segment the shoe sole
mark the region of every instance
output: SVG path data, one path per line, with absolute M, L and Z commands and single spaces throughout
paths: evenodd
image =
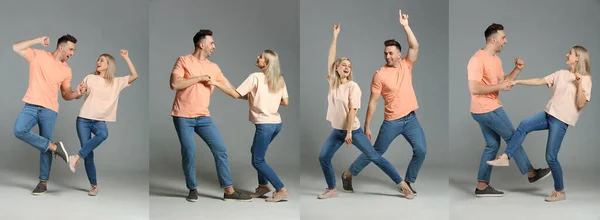
M 251 202 L 252 200 L 252 198 L 247 200 L 239 199 L 224 199 L 224 201 L 233 202 Z
M 38 193 L 32 193 L 32 195 L 37 196 L 45 194 L 45 192 L 42 192 Z
M 343 192 L 350 193 L 355 193 L 353 192 L 355 191 L 351 190 L 342 189 Z
M 535 181 L 529 183 L 531 184 L 535 184 L 535 183 L 548 177 L 549 176 L 551 176 L 552 172 L 550 171 L 549 173 L 544 176 Z
M 65 155 L 66 159 L 66 162 L 68 165 L 69 161 L 69 156 L 62 142 L 60 141 L 58 142 L 61 148 Z
M 476 194 L 476 197 L 502 197 L 505 195 L 503 194 Z
M 491 164 L 486 162 L 487 165 L 497 167 L 507 167 L 510 165 L 508 164 Z
M 400 195 L 405 196 L 405 194 L 401 191 L 400 190 Z M 416 195 L 418 194 L 413 192 L 413 196 L 418 196 Z
M 190 199 L 186 198 L 187 201 L 190 202 L 197 202 L 197 199 Z

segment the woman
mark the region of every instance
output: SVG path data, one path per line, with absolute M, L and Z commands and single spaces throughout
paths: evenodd
M 69 167 L 73 173 L 75 169 L 82 157 L 85 162 L 85 169 L 92 188 L 88 192 L 88 196 L 96 196 L 98 192 L 93 150 L 99 146 L 108 137 L 108 130 L 105 122 L 112 122 L 116 121 L 116 115 L 119 96 L 120 92 L 138 78 L 135 68 L 128 56 L 128 51 L 121 49 L 120 53 L 129 67 L 130 75 L 123 77 L 115 77 L 116 68 L 115 64 L 115 60 L 110 54 L 103 54 L 98 57 L 96 71 L 85 77 L 83 81 L 82 93 L 86 93 L 86 96 L 77 118 L 76 126 L 82 149 L 75 156 L 69 156 Z M 93 138 L 90 134 L 94 134 Z
M 394 181 L 399 186 L 407 199 L 413 199 L 414 195 L 406 183 L 401 178 L 393 166 L 385 159 L 377 153 L 360 127 L 360 122 L 356 116 L 357 110 L 360 106 L 361 90 L 357 83 L 352 81 L 353 76 L 351 63 L 349 59 L 344 57 L 335 60 L 337 39 L 340 29 L 340 25 L 338 24 L 333 26 L 333 40 L 330 49 L 328 59 L 328 80 L 330 88 L 328 94 L 328 107 L 326 119 L 331 122 L 333 130 L 326 141 L 320 153 L 319 159 L 328 187 L 323 194 L 318 195 L 318 199 L 326 199 L 339 196 L 335 184 L 335 177 L 334 170 L 331 163 L 332 157 L 344 142 L 348 145 L 353 144 Z
M 544 78 L 540 78 L 523 80 L 518 80 L 512 83 L 533 86 L 547 85 L 552 88 L 552 97 L 546 106 L 545 111 L 536 114 L 521 122 L 513 136 L 504 153 L 495 160 L 486 162 L 490 165 L 495 166 L 508 166 L 509 159 L 516 150 L 524 141 L 525 137 L 529 132 L 541 130 L 548 130 L 548 139 L 546 147 L 546 160 L 551 170 L 554 181 L 554 191 L 544 200 L 549 202 L 558 201 L 566 199 L 566 195 L 564 189 L 562 169 L 558 160 L 558 153 L 564 136 L 569 125 L 574 127 L 579 117 L 581 111 L 585 105 L 590 100 L 592 84 L 590 72 L 589 54 L 585 48 L 580 46 L 574 46 L 566 55 L 566 64 L 571 68 L 568 70 L 560 70 Z
M 278 177 L 275 172 L 265 161 L 266 152 L 269 145 L 279 133 L 282 125 L 282 121 L 278 111 L 280 105 L 288 106 L 288 94 L 284 79 L 280 71 L 280 67 L 278 55 L 273 51 L 269 50 L 265 50 L 257 59 L 256 65 L 261 71 L 249 75 L 245 81 L 236 89 L 221 84 L 211 78 L 211 84 L 215 85 L 226 93 L 234 98 L 241 98 L 248 99 L 249 107 L 249 120 L 256 126 L 255 135 L 251 149 L 252 157 L 252 164 L 258 173 L 258 186 L 250 196 L 254 198 L 262 197 L 271 191 L 267 185 L 270 182 L 276 190 L 271 197 L 266 199 L 267 202 L 273 202 L 286 201 L 289 196 L 288 192 L 284 185 Z

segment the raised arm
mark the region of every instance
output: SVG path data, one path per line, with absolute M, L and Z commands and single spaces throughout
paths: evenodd
M 123 49 L 121 49 L 120 52 L 121 55 L 124 59 L 127 64 L 130 71 L 128 83 L 130 84 L 135 81 L 138 77 L 138 74 L 135 68 L 135 67 L 128 56 L 128 51 Z
M 406 33 L 409 47 L 408 51 L 406 56 L 410 62 L 414 64 L 418 59 L 418 52 L 419 44 L 413 32 L 408 23 L 408 17 L 410 17 L 406 14 L 402 14 L 400 9 L 399 11 L 399 21 L 400 23 L 403 27 Z
M 29 40 L 24 40 L 13 44 L 13 50 L 20 55 L 24 57 L 26 57 L 26 49 L 36 44 L 41 44 L 45 47 L 49 47 L 49 39 L 46 35 L 41 37 L 36 38 Z
M 332 73 L 331 68 L 335 60 L 336 56 L 337 38 L 340 31 L 340 24 L 334 24 L 333 27 L 333 38 L 332 42 L 330 46 L 328 58 L 328 73 L 327 77 L 329 78 L 330 77 Z
M 517 57 L 514 61 L 515 65 L 514 69 L 512 70 L 510 74 L 504 77 L 504 80 L 513 81 L 515 80 L 523 68 L 524 68 L 525 64 L 523 60 Z

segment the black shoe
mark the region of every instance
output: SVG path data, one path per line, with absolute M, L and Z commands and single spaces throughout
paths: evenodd
M 252 201 L 252 198 L 248 195 L 235 191 L 230 195 L 228 195 L 224 193 L 224 200 L 227 201 L 241 201 L 248 202 Z
M 475 193 L 476 196 L 479 197 L 500 197 L 504 196 L 504 192 L 497 190 L 492 187 L 488 185 L 485 189 L 481 190 L 480 190 L 476 188 Z
M 413 193 L 414 197 L 415 195 L 416 197 L 417 193 L 412 187 L 410 182 L 406 181 L 405 181 L 407 185 L 408 185 L 410 189 Z M 404 196 L 404 194 L 402 190 L 400 190 L 400 194 Z
M 346 192 L 353 192 L 352 181 L 352 176 L 348 177 L 350 178 L 346 178 L 345 179 L 344 174 L 343 172 L 341 178 L 343 186 L 343 190 Z
M 32 195 L 40 195 L 44 194 L 47 190 L 47 186 L 41 182 L 39 182 L 34 190 L 33 189 Z
M 62 158 L 67 164 L 69 159 L 69 157 L 67 152 L 62 142 L 58 141 L 60 142 L 54 143 L 56 145 L 56 149 L 53 153 L 54 156 L 58 156 Z
M 551 175 L 551 171 L 550 168 L 538 168 L 540 169 L 535 169 L 535 176 L 533 177 L 528 177 L 529 183 L 533 184 L 539 180 L 545 179 L 547 177 Z
M 198 194 L 197 189 L 193 189 L 192 191 L 191 189 L 187 197 L 186 198 L 187 201 L 190 202 L 196 202 L 198 198 Z

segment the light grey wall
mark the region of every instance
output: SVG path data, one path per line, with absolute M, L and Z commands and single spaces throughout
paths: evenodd
M 264 49 L 272 49 L 279 54 L 282 72 L 284 75 L 290 97 L 290 105 L 280 107 L 283 124 L 281 132 L 270 146 L 267 155 L 267 161 L 276 171 L 281 163 L 299 169 L 298 142 L 298 134 L 299 78 L 298 1 L 281 1 L 271 0 L 249 1 L 235 0 L 179 1 L 175 2 L 163 0 L 150 2 L 150 66 L 151 70 L 150 93 L 151 170 L 154 175 L 156 169 L 167 169 L 171 172 L 182 173 L 180 150 L 180 146 L 172 120 L 171 113 L 175 92 L 169 89 L 169 78 L 174 64 L 178 56 L 186 55 L 193 52 L 193 37 L 199 29 L 212 29 L 216 48 L 209 59 L 218 64 L 226 77 L 236 88 L 250 74 L 259 70 L 255 65 L 256 58 Z M 233 176 L 239 175 L 240 167 L 252 169 L 250 149 L 255 130 L 254 125 L 248 121 L 248 103 L 244 100 L 235 100 L 215 88 L 210 104 L 211 115 L 224 140 L 227 148 Z M 198 172 L 215 172 L 213 158 L 206 144 L 196 135 L 196 165 Z
M 22 169 L 37 177 L 39 162 L 39 151 L 13 136 L 13 124 L 25 104 L 21 101 L 27 89 L 29 65 L 26 59 L 13 52 L 12 44 L 19 41 L 49 35 L 51 43 L 49 48 L 43 48 L 40 44 L 32 47 L 39 49 L 45 49 L 51 52 L 56 46 L 56 40 L 64 34 L 69 33 L 78 39 L 75 53 L 68 61 L 73 73 L 72 88 L 76 87 L 86 75 L 95 71 L 97 57 L 104 52 L 115 56 L 118 76 L 128 75 L 129 71 L 119 52 L 120 48 L 127 49 L 140 77 L 121 93 L 116 123 L 108 123 L 109 138 L 94 151 L 97 170 L 148 170 L 148 66 L 148 9 L 146 0 L 121 1 L 117 0 L 95 1 L 87 1 L 59 0 L 55 1 L 21 0 L 18 1 L 3 1 L 0 10 L 0 25 L 2 32 L 0 39 L 0 66 L 4 83 L 0 90 L 0 100 L 2 104 L 0 132 L 1 145 L 0 150 L 0 166 L 4 169 Z M 81 147 L 76 131 L 75 121 L 84 99 L 65 101 L 59 96 L 60 108 L 53 137 L 54 140 L 63 140 L 70 154 L 75 154 Z M 72 175 L 63 163 L 54 161 L 51 176 Z M 32 130 L 38 132 L 37 126 Z M 80 173 L 84 169 L 80 166 Z
M 408 48 L 406 35 L 398 20 L 398 9 L 401 8 L 403 13 L 409 15 L 409 23 L 419 42 L 419 59 L 413 70 L 413 83 L 420 108 L 417 112 L 417 116 L 425 133 L 428 151 L 424 165 L 442 166 L 446 164 L 448 132 L 448 100 L 447 96 L 448 36 L 448 1 L 386 1 L 302 0 L 300 5 L 301 67 L 301 148 L 303 169 L 313 172 L 320 172 L 318 156 L 324 142 L 332 130 L 330 122 L 326 121 L 328 83 L 325 81 L 328 51 L 332 38 L 332 24 L 341 22 L 341 29 L 338 39 L 337 55 L 349 57 L 353 63 L 354 81 L 358 83 L 362 91 L 361 108 L 357 114 L 363 126 L 369 100 L 371 79 L 375 71 L 385 64 L 383 53 L 384 41 L 392 38 L 398 40 L 402 46 L 403 58 Z M 400 173 L 404 175 L 406 167 L 412 155 L 412 148 L 403 137 L 399 136 L 383 156 L 395 165 Z M 346 170 L 361 152 L 355 147 L 348 149 L 342 146 L 333 159 L 335 169 Z M 383 119 L 384 102 L 381 98 L 372 121 L 371 129 L 375 139 Z
M 519 1 L 515 0 L 500 1 L 452 0 L 450 9 L 450 145 L 453 167 L 478 167 L 485 144 L 480 128 L 469 113 L 470 99 L 467 82 L 466 68 L 469 58 L 485 44 L 484 31 L 493 21 L 504 25 L 508 43 L 499 55 L 502 60 L 505 73 L 509 74 L 514 67 L 513 59 L 518 56 L 523 59 L 526 64 L 518 79 L 543 77 L 561 69 L 567 69 L 565 55 L 573 45 L 581 45 L 587 48 L 591 55 L 592 77 L 596 80 L 597 66 L 600 62 L 598 54 L 600 50 L 600 16 L 600 2 L 596 0 L 566 1 L 552 0 Z M 559 155 L 562 168 L 599 168 L 597 156 L 600 152 L 598 145 L 600 137 L 594 133 L 600 128 L 600 118 L 596 113 L 599 109 L 597 98 L 598 86 L 592 88 L 592 100 L 585 107 L 576 126 L 568 128 Z M 515 128 L 525 119 L 538 112 L 543 111 L 551 96 L 551 89 L 544 86 L 532 87 L 517 85 L 510 92 L 500 92 L 500 99 Z M 545 154 L 547 131 L 529 133 L 523 145 L 534 167 L 546 167 Z M 502 141 L 501 153 L 507 145 Z

